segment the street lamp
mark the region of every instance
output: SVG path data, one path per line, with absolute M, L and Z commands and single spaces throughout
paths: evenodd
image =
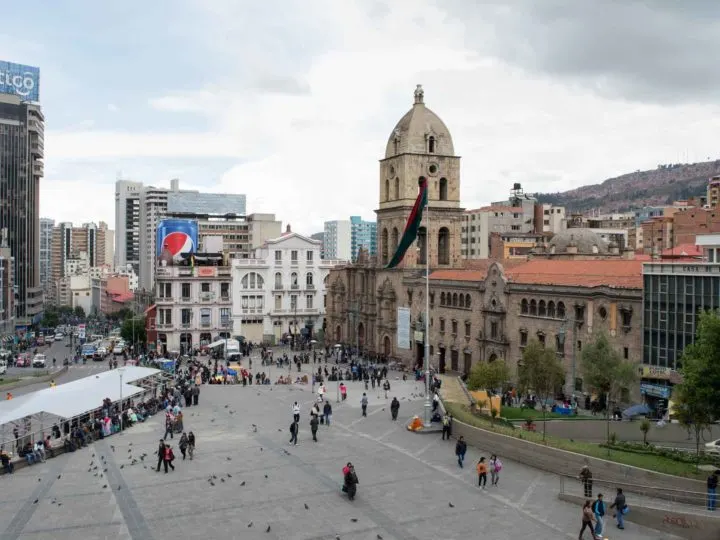
M 123 432 L 123 411 L 122 407 L 123 399 L 123 375 L 125 371 L 126 367 L 121 367 L 116 371 L 118 371 L 120 384 L 120 402 L 119 409 L 120 413 L 119 415 L 120 427 L 120 431 Z

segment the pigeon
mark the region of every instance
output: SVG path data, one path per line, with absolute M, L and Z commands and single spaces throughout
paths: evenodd
M 261 453 L 263 450 L 263 449 L 261 446 L 260 449 Z
M 215 419 L 211 419 L 211 423 L 215 421 Z
M 212 477 L 213 479 L 217 479 L 217 476 L 213 474 Z
M 92 471 L 91 467 L 89 470 L 88 468 L 88 472 L 91 472 Z
M 106 468 L 102 470 L 104 471 L 102 472 L 107 472 L 107 468 Z
M 94 468 L 93 466 L 93 470 L 97 470 L 98 468 L 98 466 L 95 466 Z
M 133 443 L 131 442 L 130 441 L 129 446 L 132 446 Z
M 304 504 L 304 507 L 307 511 L 309 508 L 310 507 L 306 504 Z
M 222 480 L 220 481 L 224 483 L 225 481 L 225 479 L 224 478 L 219 479 Z
M 451 502 L 449 502 L 449 506 L 450 508 L 454 508 L 455 507 L 453 503 Z
M 229 406 L 230 405 L 226 405 L 223 407 L 227 409 Z
M 99 476 L 101 479 L 103 476 L 102 472 Z
M 271 531 L 271 527 L 269 524 L 265 532 L 268 533 Z
M 38 478 L 38 482 L 41 482 L 42 479 L 40 478 Z
M 115 450 L 115 447 L 112 445 L 110 445 L 111 449 L 114 453 Z
M 128 453 L 131 453 L 132 449 L 128 449 Z
M 244 481 L 239 485 L 241 486 L 245 486 L 246 482 Z
M 213 486 L 215 486 L 214 482 L 210 481 L 210 485 Z
M 94 452 L 91 456 L 92 457 L 94 458 L 95 456 Z
M 351 522 L 355 523 L 356 522 L 359 520 L 356 518 L 351 518 Z
M 278 429 L 278 432 L 282 432 L 282 429 Z
M 121 490 L 122 486 L 118 486 L 118 491 Z
M 105 484 L 104 486 L 103 484 L 103 489 L 107 488 L 107 484 Z
M 250 522 L 249 522 L 247 526 L 248 528 L 252 527 L 253 523 L 252 521 Z
M 229 472 L 227 475 L 228 478 L 232 478 L 232 476 Z
M 377 540 L 383 540 L 383 537 L 379 534 L 377 534 Z
M 264 476 L 267 480 L 268 476 L 266 473 Z
M 120 469 L 123 469 L 124 467 L 124 465 L 120 465 Z
M 231 461 L 231 457 L 226 457 L 227 462 L 228 461 Z

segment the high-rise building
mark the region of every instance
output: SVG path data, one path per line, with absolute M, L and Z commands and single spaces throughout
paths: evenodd
M 0 340 L 4 340 L 15 331 L 15 305 L 13 260 L 7 241 L 7 228 L 0 230 Z M 3 348 L 3 342 L 0 342 L 0 349 Z
M 320 232 L 310 235 L 310 239 L 320 241 L 321 243 L 320 258 L 323 259 L 325 258 L 324 243 L 324 232 Z
M 51 264 L 52 238 L 53 230 L 55 223 L 54 219 L 44 218 L 40 218 L 40 282 L 44 292 L 45 302 L 49 299 L 52 287 L 52 269 Z
M 140 272 L 140 199 L 143 183 L 124 180 L 117 180 L 115 190 L 115 245 L 114 262 L 116 267 L 121 266 L 132 265 L 136 274 Z
M 348 220 L 334 220 L 324 222 L 324 232 L 323 245 L 326 259 L 351 260 L 352 255 L 351 232 L 351 222 Z
M 351 256 L 353 261 L 357 260 L 360 249 L 364 249 L 370 256 L 375 256 L 377 252 L 377 224 L 373 221 L 365 221 L 359 216 L 350 216 L 351 247 Z
M 105 234 L 105 258 L 106 264 L 114 264 L 114 248 L 115 230 L 108 229 Z
M 43 307 L 43 295 L 40 277 L 40 247 L 39 198 L 40 182 L 44 174 L 44 119 L 39 102 L 39 69 L 0 61 L 0 70 L 7 75 L 0 86 L 0 229 L 7 229 L 8 243 L 14 262 L 14 275 L 16 324 L 25 325 L 39 322 Z

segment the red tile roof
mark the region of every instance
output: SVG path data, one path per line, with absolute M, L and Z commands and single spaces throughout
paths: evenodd
M 703 257 L 703 252 L 700 247 L 693 244 L 688 243 L 679 245 L 673 248 L 669 248 L 662 251 L 662 257 Z
M 455 270 L 449 269 L 447 270 L 439 270 L 435 271 L 430 274 L 430 279 L 435 280 L 462 281 L 481 281 L 485 279 L 486 275 L 486 271 L 474 270 Z
M 643 284 L 642 271 L 643 260 L 558 260 L 536 259 L 509 269 L 505 273 L 509 280 L 516 283 L 529 284 L 563 285 L 568 286 L 593 287 L 608 286 L 614 288 L 624 288 L 641 289 Z

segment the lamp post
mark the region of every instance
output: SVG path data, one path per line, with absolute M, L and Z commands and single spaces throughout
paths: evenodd
M 117 371 L 118 371 L 120 384 L 120 398 L 119 411 L 120 431 L 123 432 L 123 406 L 122 408 L 123 400 L 123 375 L 125 371 L 126 367 L 119 367 Z

